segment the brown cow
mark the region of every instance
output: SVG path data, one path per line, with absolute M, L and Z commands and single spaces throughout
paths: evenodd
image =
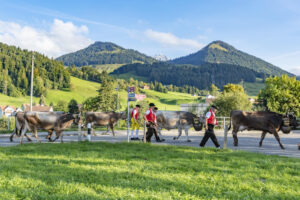
M 13 142 L 13 139 L 14 135 L 21 136 L 22 131 L 25 127 L 25 123 L 24 112 L 17 112 L 15 116 L 15 128 L 13 132 L 10 137 L 10 142 Z M 56 111 L 53 113 L 60 114 L 64 114 L 64 112 L 62 111 Z M 32 141 L 29 136 L 25 133 L 24 135 L 25 135 L 28 141 Z M 48 134 L 53 134 L 52 133 L 53 129 L 51 132 L 49 129 Z M 47 140 L 49 135 L 45 138 L 47 138 Z
M 273 112 L 266 111 L 248 112 L 241 111 L 237 110 L 231 112 L 230 117 L 230 125 L 228 131 L 231 127 L 231 122 L 232 120 L 233 129 L 232 133 L 234 140 L 234 146 L 238 146 L 238 142 L 237 133 L 238 131 L 249 130 L 258 130 L 263 131 L 261 137 L 261 139 L 259 143 L 259 146 L 261 146 L 266 134 L 269 133 L 273 134 L 277 140 L 281 148 L 284 149 L 284 147 L 280 141 L 279 134 L 278 136 L 278 131 L 282 131 L 286 134 L 290 133 L 290 130 L 286 130 L 283 123 L 284 123 L 284 118 L 286 118 L 286 116 Z M 289 126 L 297 126 L 297 122 L 295 117 L 291 115 L 287 116 L 289 119 Z
M 85 125 L 86 127 L 88 123 L 91 123 L 93 125 L 106 126 L 111 128 L 113 135 L 114 136 L 115 136 L 114 129 L 114 124 L 118 122 L 117 121 L 121 119 L 125 120 L 126 118 L 126 114 L 122 112 L 121 113 L 113 112 L 86 112 L 85 115 Z M 108 132 L 108 129 L 107 130 Z
M 25 134 L 27 130 L 32 130 L 37 140 L 40 142 L 40 141 L 37 134 L 37 129 L 41 129 L 46 130 L 50 133 L 48 136 L 49 141 L 51 141 L 51 135 L 54 130 L 56 133 L 56 137 L 53 141 L 54 141 L 60 137 L 61 135 L 61 142 L 63 142 L 63 136 L 62 132 L 67 128 L 73 123 L 77 124 L 80 120 L 80 115 L 78 114 L 61 114 L 53 112 L 25 112 L 24 119 L 25 117 L 25 127 L 22 131 L 20 144 L 21 143 L 22 144 L 24 134 Z

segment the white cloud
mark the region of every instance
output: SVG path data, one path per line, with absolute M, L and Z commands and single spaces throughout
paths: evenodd
M 171 33 L 159 32 L 155 31 L 151 29 L 149 29 L 144 32 L 144 33 L 146 37 L 152 40 L 169 47 L 188 48 L 197 49 L 197 50 L 203 47 L 204 45 L 195 40 L 183 38 L 180 38 Z
M 11 22 L 0 21 L 0 42 L 6 43 L 6 44 L 18 46 L 22 48 L 37 51 L 51 57 L 55 57 L 81 49 L 87 46 L 93 42 L 91 39 L 87 38 L 88 29 L 85 25 L 80 26 L 76 26 L 71 22 L 65 22 L 59 19 L 55 19 L 50 27 L 50 30 L 41 30 L 33 27 L 27 26 L 23 26 L 17 23 Z

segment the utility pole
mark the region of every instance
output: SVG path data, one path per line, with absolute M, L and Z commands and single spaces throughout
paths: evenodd
M 118 113 L 119 111 L 119 83 L 116 89 L 115 87 L 115 89 L 117 92 L 117 105 L 116 108 Z M 119 129 L 119 119 L 117 122 L 117 126 Z
M 31 76 L 31 83 L 30 98 L 30 111 L 32 111 L 32 100 L 33 96 L 32 98 L 33 94 L 33 83 L 34 69 L 34 54 L 32 54 L 32 61 Z

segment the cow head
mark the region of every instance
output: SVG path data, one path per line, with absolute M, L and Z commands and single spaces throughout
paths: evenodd
M 200 117 L 196 116 L 195 118 L 194 116 L 193 122 L 193 126 L 196 132 L 197 131 L 201 131 L 203 127 L 203 122 L 202 117 Z
M 125 112 L 120 112 L 120 119 L 125 120 L 127 119 L 127 117 Z
M 286 134 L 291 133 L 289 132 L 293 129 L 297 129 L 295 128 L 299 125 L 298 123 L 295 115 L 291 114 L 286 113 L 288 114 L 283 115 L 283 121 L 280 129 L 281 129 L 282 132 Z
M 81 122 L 81 119 L 80 114 L 72 114 L 73 120 L 74 118 L 73 123 L 77 125 Z

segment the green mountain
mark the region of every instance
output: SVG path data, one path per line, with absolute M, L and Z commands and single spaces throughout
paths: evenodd
M 80 67 L 80 66 L 93 65 L 118 64 L 125 64 L 138 62 L 143 63 L 150 63 L 155 62 L 155 59 L 139 52 L 131 49 L 126 49 L 117 45 L 113 43 L 107 42 L 96 42 L 84 49 L 58 57 L 57 60 L 59 61 L 63 61 L 65 65 L 69 66 L 73 65 Z
M 70 74 L 61 62 L 51 59 L 39 53 L 26 50 L 13 46 L 5 45 L 7 44 L 0 43 L 0 93 L 10 96 L 19 96 L 29 94 L 30 83 L 31 75 L 31 71 L 32 55 L 34 52 L 34 84 L 33 91 L 35 96 L 39 96 L 44 95 L 45 97 L 48 89 L 64 89 L 70 87 Z
M 179 64 L 185 64 L 200 65 L 204 63 L 216 63 L 220 64 L 221 63 L 241 66 L 246 67 L 255 71 L 264 73 L 270 75 L 279 75 L 283 74 L 294 75 L 261 59 L 241 51 L 226 43 L 222 41 L 214 41 L 199 51 L 195 53 L 169 61 L 170 63 Z
M 163 62 L 157 62 L 150 64 L 145 64 L 137 63 L 125 65 L 122 66 L 110 74 L 116 77 L 124 77 L 124 75 L 128 75 L 131 77 L 139 77 L 144 78 L 144 81 L 149 82 L 160 82 L 165 85 L 185 86 L 186 85 L 193 86 L 199 89 L 209 89 L 212 83 L 216 84 L 219 88 L 223 88 L 224 85 L 230 83 L 239 83 L 244 81 L 247 82 L 255 83 L 258 78 L 262 79 L 265 78 L 265 74 L 243 67 L 235 65 L 229 64 L 204 63 L 199 66 L 191 65 L 188 64 L 181 65 Z

